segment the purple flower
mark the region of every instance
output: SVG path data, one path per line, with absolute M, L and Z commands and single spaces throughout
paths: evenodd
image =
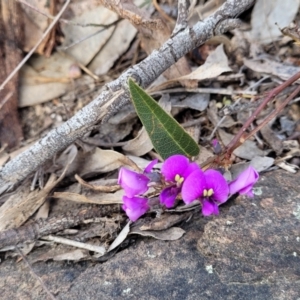
M 118 184 L 120 184 L 124 190 L 126 195 L 129 197 L 133 197 L 137 195 L 145 193 L 148 189 L 148 184 L 150 180 L 146 175 L 137 173 L 135 172 L 122 167 L 119 172 Z
M 118 182 L 124 190 L 125 191 L 125 195 L 130 198 L 135 197 L 133 196 L 144 194 L 148 189 L 148 184 L 150 181 L 149 177 L 147 176 L 151 171 L 153 167 L 157 162 L 159 160 L 155 160 L 151 162 L 150 162 L 142 174 L 122 167 L 119 172 Z
M 127 169 L 122 167 L 119 172 L 118 182 L 124 190 L 125 194 L 122 199 L 123 203 L 122 207 L 131 221 L 135 221 L 149 209 L 148 199 L 143 197 L 137 197 L 137 196 L 145 193 L 148 189 L 148 185 L 151 180 L 152 176 L 151 171 L 154 166 L 158 160 L 153 160 L 155 161 L 150 162 L 142 174 Z
M 123 196 L 123 203 L 122 208 L 126 213 L 130 220 L 134 222 L 141 216 L 147 212 L 149 208 L 148 201 L 148 199 L 147 198 L 137 197 L 132 197 Z
M 250 166 L 240 174 L 239 175 L 236 179 L 229 183 L 229 191 L 231 195 L 238 193 L 242 195 L 246 195 L 249 197 L 253 197 L 253 194 L 252 189 L 254 184 L 258 181 L 259 177 L 259 175 L 257 171 L 251 166 Z
M 218 204 L 219 205 L 227 201 L 229 193 L 229 188 L 227 183 L 225 179 L 222 174 L 215 170 L 208 170 L 204 172 L 199 169 L 190 174 L 187 178 L 183 184 L 181 193 L 182 195 L 183 201 L 187 204 L 197 199 L 201 200 L 202 206 L 202 212 L 204 216 L 207 216 L 213 214 L 217 215 L 219 212 Z
M 183 183 L 194 170 L 200 170 L 198 165 L 195 163 L 190 163 L 189 159 L 182 155 L 174 155 L 166 159 L 161 169 L 161 172 L 169 186 L 164 189 L 160 194 L 160 202 L 168 208 L 173 206 L 177 196 L 180 193 Z

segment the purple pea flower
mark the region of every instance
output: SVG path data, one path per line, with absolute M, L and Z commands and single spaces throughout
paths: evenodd
M 122 207 L 131 221 L 135 221 L 149 209 L 148 199 L 143 197 L 138 197 L 138 195 L 144 194 L 148 189 L 148 185 L 151 180 L 151 171 L 154 166 L 158 161 L 157 159 L 148 164 L 143 173 L 139 173 L 127 169 L 122 167 L 119 172 L 118 182 L 124 190 L 125 194 L 122 199 L 123 203 Z
M 199 170 L 199 166 L 195 163 L 190 163 L 189 159 L 182 155 L 174 155 L 166 159 L 161 169 L 161 172 L 165 179 L 170 185 L 161 191 L 160 196 L 160 202 L 166 206 L 167 208 L 171 208 L 173 206 L 177 196 L 180 193 L 183 183 L 194 170 Z
M 188 204 L 197 199 L 201 200 L 202 206 L 202 212 L 205 217 L 212 214 L 219 215 L 219 210 L 218 205 L 219 205 L 227 201 L 229 193 L 229 188 L 227 183 L 225 179 L 222 174 L 215 170 L 210 169 L 204 172 L 199 169 L 190 174 L 183 184 L 181 193 L 184 202 Z
M 130 198 L 135 197 L 133 196 L 144 194 L 148 189 L 148 184 L 150 180 L 149 176 L 147 176 L 151 171 L 153 167 L 158 161 L 157 159 L 149 163 L 142 174 L 122 167 L 119 172 L 118 182 L 124 190 L 125 191 L 125 195 Z
M 258 181 L 259 177 L 259 175 L 257 171 L 251 166 L 250 166 L 240 174 L 239 175 L 236 179 L 229 183 L 229 189 L 230 195 L 232 195 L 236 193 L 238 193 L 242 195 L 247 195 L 248 197 L 252 197 L 254 196 L 252 190 L 254 184 Z
M 123 196 L 123 203 L 122 208 L 126 213 L 130 220 L 134 222 L 141 216 L 146 213 L 149 209 L 148 200 L 147 198 L 139 197 L 132 197 L 132 198 L 125 196 Z

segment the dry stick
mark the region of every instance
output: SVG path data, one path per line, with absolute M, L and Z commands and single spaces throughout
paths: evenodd
M 240 142 L 242 143 L 246 140 L 248 139 L 256 133 L 272 119 L 281 112 L 288 103 L 295 97 L 299 94 L 300 90 L 300 84 L 287 99 L 278 107 L 270 114 L 265 118 L 261 124 L 260 124 L 255 128 L 244 138 L 241 137 Z
M 153 51 L 150 55 L 137 65 L 133 66 L 125 72 L 117 79 L 106 85 L 102 93 L 95 99 L 70 119 L 57 128 L 53 129 L 45 136 L 28 149 L 3 166 L 0 170 L 0 194 L 13 188 L 34 171 L 57 153 L 63 150 L 77 139 L 89 132 L 91 128 L 101 121 L 103 122 L 115 113 L 119 111 L 130 100 L 127 82 L 129 77 L 134 77 L 143 88 L 148 87 L 156 78 L 188 52 L 198 47 L 214 35 L 218 33 L 225 32 L 229 27 L 224 26 L 226 20 L 234 18 L 253 5 L 256 0 L 228 0 L 213 14 L 204 20 L 195 24 L 193 27 L 185 29 L 166 41 L 158 50 Z
M 1 91 L 4 87 L 13 77 L 21 68 L 27 61 L 38 47 L 45 38 L 50 32 L 57 22 L 67 7 L 70 2 L 70 0 L 67 0 L 66 2 L 59 13 L 57 15 L 53 21 L 36 44 L 13 71 L 5 80 L 1 85 L 0 88 Z
M 173 30 L 172 35 L 173 36 L 177 34 L 179 32 L 185 29 L 188 25 L 188 13 L 190 1 L 188 0 L 178 0 L 178 14 L 176 24 Z
M 39 282 L 42 287 L 47 294 L 49 295 L 50 299 L 55 300 L 57 300 L 56 299 L 52 293 L 49 290 L 42 280 L 35 272 L 31 266 L 27 259 L 21 250 L 16 245 L 16 249 L 22 258 L 25 263 L 26 263 L 32 274 Z
M 276 88 L 272 90 L 269 94 L 257 108 L 251 116 L 242 127 L 236 135 L 226 147 L 226 152 L 228 153 L 232 153 L 244 140 L 242 137 L 245 131 L 256 118 L 261 111 L 273 97 L 274 97 L 287 87 L 291 85 L 293 83 L 300 78 L 300 72 L 298 72 L 289 79 L 280 85 Z

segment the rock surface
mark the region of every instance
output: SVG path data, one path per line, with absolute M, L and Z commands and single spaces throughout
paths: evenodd
M 120 252 L 104 263 L 81 262 L 77 263 L 55 262 L 38 262 L 33 264 L 33 269 L 41 278 L 52 293 L 59 299 L 210 299 L 287 299 L 292 300 L 300 298 L 300 174 L 289 174 L 281 170 L 268 173 L 262 176 L 255 189 L 262 193 L 252 198 L 238 197 L 222 207 L 220 216 L 204 219 L 198 212 L 187 222 L 180 225 L 187 232 L 179 241 L 160 241 L 149 238 L 137 237 L 128 248 Z M 0 272 L 0 290 L 2 299 L 48 299 L 46 293 L 24 263 L 9 259 L 1 263 Z M 28 256 L 29 261 L 43 251 L 41 247 Z

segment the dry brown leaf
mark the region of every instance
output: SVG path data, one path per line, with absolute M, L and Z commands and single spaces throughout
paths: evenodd
M 245 65 L 246 66 L 252 70 L 259 73 L 265 74 L 269 74 L 280 78 L 284 80 L 286 80 L 300 71 L 300 67 L 289 65 L 275 61 L 265 58 L 261 58 L 263 59 L 245 59 L 243 60 Z
M 32 8 L 27 6 L 28 5 L 21 4 L 22 8 L 22 14 L 21 14 L 24 24 L 25 31 L 25 35 L 23 49 L 25 52 L 29 52 L 37 43 L 51 22 L 52 20 L 46 17 Z M 27 2 L 29 2 L 31 6 L 44 13 L 54 16 L 56 13 L 56 2 L 53 0 L 31 0 Z M 55 43 L 55 27 L 45 39 L 44 39 L 35 52 L 44 55 L 49 56 Z
M 168 81 L 158 86 L 151 88 L 151 92 L 166 89 L 172 86 L 175 82 L 182 81 L 189 81 L 194 80 L 198 82 L 199 81 L 214 78 L 225 72 L 231 72 L 232 70 L 228 64 L 228 59 L 224 51 L 223 43 L 221 44 L 214 51 L 210 53 L 205 62 L 205 63 L 195 70 L 187 75 L 175 78 Z
M 228 63 L 228 59 L 224 51 L 224 49 L 223 44 L 221 44 L 212 52 L 210 54 L 207 58 L 204 64 L 191 73 L 187 75 L 177 78 L 181 80 L 184 79 L 201 81 L 202 80 L 214 78 L 225 72 L 230 72 L 233 70 L 229 67 Z
M 71 145 L 62 153 L 67 155 L 66 160 L 66 165 L 62 173 L 58 179 L 56 179 L 56 175 L 52 173 L 45 187 L 41 190 L 36 190 L 31 192 L 27 184 L 24 184 L 21 188 L 16 190 L 6 201 L 0 208 L 0 231 L 20 226 L 32 215 L 36 212 L 39 207 L 43 204 L 51 191 L 65 176 L 69 166 L 73 161 L 77 153 L 77 149 L 74 145 Z M 74 151 L 74 146 L 76 149 Z
M 65 261 L 63 260 L 72 261 L 78 261 L 89 256 L 87 250 L 76 249 L 76 250 L 68 252 L 61 254 L 54 255 L 52 258 L 54 261 Z M 50 258 L 51 257 L 47 258 L 50 259 Z
M 43 190 L 30 192 L 29 187 L 27 186 L 21 190 L 17 190 L 14 194 L 10 196 L 6 202 L 0 207 L 0 230 L 6 230 L 12 228 L 18 227 L 24 223 L 31 215 L 35 213 L 38 208 L 43 204 L 46 198 L 51 191 L 63 178 L 65 174 L 66 170 L 56 181 L 56 176 L 52 173 L 44 189 Z
M 107 186 L 103 186 L 95 185 L 89 183 L 85 181 L 80 177 L 79 177 L 76 173 L 75 178 L 81 185 L 94 191 L 104 192 L 108 193 L 110 192 L 114 192 L 121 189 L 120 185 Z
M 140 226 L 137 224 L 138 225 L 132 228 L 133 231 L 137 229 L 141 230 L 142 231 L 152 230 L 154 231 L 167 229 L 180 222 L 184 220 L 186 220 L 191 216 L 191 212 L 185 212 L 187 213 L 173 214 L 167 213 L 163 214 L 158 218 L 156 218 L 147 223 L 146 222 Z
M 117 24 L 116 28 L 111 37 L 101 50 L 92 61 L 89 65 L 89 69 L 98 76 L 106 74 L 110 69 L 114 63 L 128 48 L 133 39 L 136 35 L 137 31 L 127 20 L 123 20 Z
M 114 193 L 98 193 L 90 194 L 87 196 L 75 193 L 65 192 L 55 192 L 53 195 L 54 198 L 62 198 L 62 199 L 76 202 L 81 203 L 91 203 L 103 205 L 112 204 L 122 204 L 122 197 L 124 193 L 124 190 L 120 190 Z
M 241 158 L 250 160 L 256 156 L 264 156 L 264 151 L 259 149 L 254 141 L 248 140 L 246 140 L 243 144 L 233 151 L 234 152 L 232 153 Z M 225 146 L 227 146 L 234 136 L 234 135 L 227 133 L 224 130 L 220 129 L 218 131 L 220 137 L 222 141 Z
M 49 59 L 41 56 L 33 57 L 29 60 L 30 65 L 28 64 L 22 67 L 21 72 L 19 107 L 31 106 L 51 100 L 64 94 L 72 87 L 69 75 L 70 73 L 70 69 L 75 62 L 58 53 L 53 53 Z
M 132 167 L 134 170 L 139 171 L 139 167 L 127 157 L 120 153 L 112 150 L 101 150 L 100 148 L 96 148 L 94 152 L 90 155 L 86 157 L 86 159 L 83 164 L 79 166 L 78 173 L 80 177 L 82 177 L 93 174 L 106 173 L 115 170 L 124 165 Z
M 132 222 L 130 221 L 129 221 L 119 234 L 112 244 L 110 246 L 108 250 L 106 251 L 108 252 L 116 248 L 117 247 L 125 240 L 128 235 L 130 230 L 130 226 Z
M 95 26 L 82 27 L 63 23 L 61 27 L 65 37 L 63 47 L 67 47 L 73 43 L 78 41 L 82 41 L 77 44 L 67 49 L 66 52 L 72 57 L 85 66 L 89 63 L 106 43 L 111 36 L 116 26 L 111 26 L 108 28 L 90 38 L 83 41 L 84 38 L 93 34 L 100 31 L 101 27 Z M 81 14 L 74 17 L 71 21 L 81 24 L 85 24 L 90 23 L 107 25 L 117 20 L 118 16 L 113 12 L 111 10 L 107 9 L 101 5 L 92 9 L 88 7 Z
M 130 234 L 136 234 L 144 236 L 148 236 L 152 237 L 156 239 L 168 241 L 166 240 L 176 240 L 181 238 L 185 232 L 186 231 L 178 227 L 173 227 L 162 231 L 143 231 L 139 229 L 132 229 L 134 230 L 130 231 Z
M 142 127 L 137 136 L 133 139 L 127 142 L 127 144 L 121 148 L 126 152 L 126 153 L 137 156 L 142 156 L 144 155 L 153 149 L 153 145 L 151 141 L 147 132 L 144 127 Z
M 275 151 L 277 155 L 281 155 L 281 154 L 283 150 L 283 146 L 282 141 L 277 135 L 271 128 L 269 124 L 266 124 L 265 126 L 261 128 L 260 132 L 264 139 L 271 148 Z

